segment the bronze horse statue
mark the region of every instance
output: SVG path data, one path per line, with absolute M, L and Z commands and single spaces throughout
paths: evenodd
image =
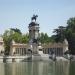
M 38 16 L 39 15 L 33 15 L 33 18 L 32 16 L 31 20 L 35 20 L 36 22 L 36 20 Z

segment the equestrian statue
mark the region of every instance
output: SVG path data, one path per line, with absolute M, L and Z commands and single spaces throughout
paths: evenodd
M 34 19 L 36 23 L 36 20 L 38 16 L 39 15 L 33 15 L 34 16 L 30 19 L 33 21 Z

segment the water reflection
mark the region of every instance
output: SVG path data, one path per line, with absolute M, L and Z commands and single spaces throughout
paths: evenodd
M 75 75 L 75 60 L 74 62 L 70 62 L 70 66 L 69 73 L 71 75 Z
M 52 62 L 53 61 L 49 62 L 30 62 L 16 63 L 0 63 L 0 75 L 74 75 L 75 73 L 75 62 L 66 61 L 62 62 L 64 61 Z

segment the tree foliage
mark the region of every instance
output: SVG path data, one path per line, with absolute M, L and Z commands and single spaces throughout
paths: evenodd
M 65 37 L 65 34 L 66 30 L 65 32 L 66 28 L 62 26 L 59 26 L 56 30 L 55 28 L 53 32 L 55 33 L 55 34 L 54 38 L 56 42 L 61 42 L 62 43 L 63 42 Z
M 63 26 L 59 26 L 58 28 L 54 30 L 54 33 L 56 33 L 56 35 L 53 35 L 56 42 L 62 42 L 64 39 L 65 37 L 68 41 L 69 45 L 69 50 L 71 54 L 75 54 L 75 17 L 70 18 L 67 22 L 67 26 L 64 28 Z
M 66 38 L 68 40 L 70 53 L 73 54 L 75 54 L 75 17 L 70 18 L 67 22 L 67 26 L 66 27 L 60 26 L 56 29 L 54 29 L 54 31 L 55 35 L 53 35 L 50 37 L 46 34 L 48 33 L 40 33 L 39 41 L 43 44 L 46 43 L 46 44 L 52 42 L 64 42 L 62 41 Z M 29 34 L 22 34 L 20 30 L 16 28 L 10 28 L 10 30 L 6 30 L 3 35 L 4 42 L 5 46 L 5 53 L 8 54 L 10 50 L 10 47 L 12 39 L 16 42 L 19 43 L 28 43 L 29 39 Z
M 22 34 L 20 30 L 16 28 L 11 28 L 9 29 L 13 31 L 14 32 L 18 32 L 16 33 Z
M 75 17 L 71 18 L 67 21 L 66 33 L 66 37 L 68 41 L 69 45 L 70 52 L 71 54 L 75 54 Z
M 13 40 L 17 43 L 27 43 L 29 39 L 29 35 L 27 34 L 22 35 L 21 31 L 18 29 L 17 28 L 15 29 L 10 28 L 10 30 L 6 30 L 3 35 L 4 42 L 5 46 L 5 54 L 8 55 L 10 50 L 11 41 Z
M 47 43 L 54 42 L 53 38 L 51 37 L 49 37 L 47 33 L 40 33 L 39 41 L 43 44 L 43 43 Z

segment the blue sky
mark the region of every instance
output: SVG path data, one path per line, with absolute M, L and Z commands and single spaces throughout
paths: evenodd
M 22 32 L 23 33 L 29 32 L 28 31 L 28 24 L 30 23 L 32 15 L 35 14 L 37 14 L 39 16 L 37 22 L 38 20 L 38 22 L 40 25 L 40 32 L 44 32 L 49 34 L 47 35 L 52 35 L 53 33 L 52 34 L 53 29 L 54 29 L 61 25 L 64 26 L 68 25 L 66 24 L 67 20 L 71 17 L 75 17 L 75 0 L 0 0 L 0 34 L 3 34 L 5 30 L 9 29 L 10 28 L 19 28 Z

